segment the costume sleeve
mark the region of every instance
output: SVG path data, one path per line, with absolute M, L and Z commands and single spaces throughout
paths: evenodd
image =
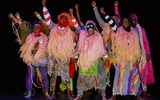
M 102 19 L 97 8 L 98 7 L 95 7 L 93 8 L 96 19 L 97 20 L 99 25 L 100 25 L 100 26 L 102 30 L 105 24 L 104 20 Z
M 146 54 L 150 54 L 150 49 L 149 42 L 147 37 L 146 32 L 144 29 L 144 28 L 141 27 L 143 36 L 143 40 L 145 52 Z
M 55 24 L 55 22 L 54 24 L 51 18 L 50 14 L 47 8 L 45 7 L 43 7 L 43 13 L 46 23 L 50 28 L 51 29 Z
M 74 27 L 78 33 L 80 32 L 81 28 L 76 19 L 73 15 L 72 17 L 72 22 Z
M 108 15 L 106 15 L 105 18 L 106 23 L 110 24 L 110 26 L 111 26 L 113 31 L 116 32 L 118 28 L 118 27 L 113 19 Z
M 113 8 L 115 8 L 115 15 L 116 15 L 120 18 L 121 18 L 120 15 L 118 5 L 117 5 Z

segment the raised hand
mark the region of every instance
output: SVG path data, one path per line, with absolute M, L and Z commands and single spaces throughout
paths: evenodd
M 118 6 L 119 2 L 117 1 L 115 1 L 114 4 L 116 6 Z
M 104 7 L 101 7 L 100 9 L 100 13 L 104 15 L 106 15 L 106 12 L 104 11 Z
M 79 4 L 75 4 L 75 9 L 78 9 L 79 8 Z
M 46 4 L 46 0 L 42 0 L 42 5 L 44 8 Z
M 91 4 L 94 9 L 96 6 L 96 2 L 94 0 Z
M 69 10 L 71 16 L 73 16 L 73 9 L 71 7 Z
M 14 16 L 12 13 L 9 13 L 8 17 L 14 21 L 16 23 L 18 23 L 18 21 Z

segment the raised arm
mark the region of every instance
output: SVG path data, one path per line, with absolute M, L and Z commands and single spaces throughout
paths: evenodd
M 115 11 L 115 15 L 119 17 L 121 19 L 118 6 L 119 2 L 117 1 L 115 1 L 114 5 Z
M 77 19 L 81 27 L 84 27 L 84 24 L 81 19 L 79 12 L 79 4 L 76 4 L 75 6 Z
M 70 14 L 72 18 L 72 22 L 74 27 L 78 33 L 80 32 L 81 28 L 78 23 L 76 19 L 73 14 L 73 9 L 69 9 Z
M 46 0 L 42 0 L 43 11 L 43 15 L 45 19 L 46 23 L 50 28 L 51 29 L 55 24 L 55 22 L 54 24 L 51 18 L 50 14 L 47 8 L 46 7 Z
M 103 10 L 105 9 L 101 9 L 100 11 L 104 17 L 105 18 L 105 22 L 109 24 L 111 25 L 109 26 L 111 26 L 113 31 L 116 32 L 118 28 L 118 27 L 113 19 L 113 18 L 106 14 L 107 13 Z
M 96 2 L 94 0 L 91 4 L 93 8 L 96 19 L 97 20 L 99 25 L 100 25 L 100 26 L 102 30 L 105 24 L 104 20 L 102 19 L 99 13 L 98 9 L 96 5 Z

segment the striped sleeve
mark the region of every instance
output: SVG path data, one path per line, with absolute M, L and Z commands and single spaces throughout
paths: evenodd
M 75 17 L 72 17 L 72 22 L 74 27 L 78 33 L 80 32 L 81 28 L 78 23 Z
M 108 15 L 107 16 L 106 14 L 105 19 L 108 24 L 110 24 L 110 26 L 111 26 L 113 31 L 116 32 L 118 28 L 118 27 L 113 19 Z
M 43 14 L 47 25 L 51 28 L 54 26 L 54 23 L 53 23 L 49 12 L 47 8 L 45 7 L 43 7 Z

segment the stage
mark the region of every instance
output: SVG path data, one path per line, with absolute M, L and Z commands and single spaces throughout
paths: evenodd
M 21 95 L 19 94 L 1 94 L 0 96 L 0 100 L 48 100 L 48 99 L 41 95 L 35 95 L 31 98 L 29 98 L 25 99 L 22 93 Z M 100 94 L 92 95 L 94 94 L 84 94 L 84 95 L 81 100 L 101 100 L 101 98 Z M 123 97 L 117 96 L 116 100 L 136 100 L 136 98 L 132 96 L 125 96 Z M 55 99 L 52 100 L 69 100 L 67 96 L 65 95 L 67 94 L 60 94 L 62 95 L 57 95 L 57 98 Z M 143 97 L 143 99 L 141 100 L 160 100 L 160 97 L 157 97 L 151 96 L 149 97 Z M 107 99 L 109 99 L 108 97 Z

